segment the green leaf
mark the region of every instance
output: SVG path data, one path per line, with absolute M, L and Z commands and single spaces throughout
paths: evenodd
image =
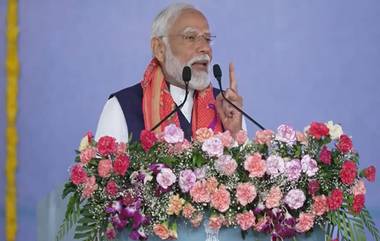
M 369 212 L 366 208 L 364 208 L 359 215 L 359 216 L 363 222 L 367 229 L 371 234 L 373 238 L 377 241 L 379 241 L 380 240 L 380 236 L 379 231 L 376 227 L 376 226 Z
M 76 191 L 77 190 L 77 186 L 71 182 L 67 182 L 64 186 L 64 188 L 62 192 L 62 199 L 64 199 L 68 194 Z
M 89 231 L 91 232 L 81 233 L 75 233 L 74 238 L 75 239 L 89 238 L 93 235 L 93 231 Z

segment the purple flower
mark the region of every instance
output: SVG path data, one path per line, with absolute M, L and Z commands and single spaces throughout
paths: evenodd
M 148 223 L 148 219 L 144 216 L 138 211 L 137 213 L 136 211 L 133 217 L 132 229 L 137 229 L 142 225 L 144 225 Z
M 170 124 L 164 128 L 164 137 L 163 137 L 166 142 L 173 144 L 181 142 L 183 142 L 184 138 L 184 133 L 181 128 L 179 128 L 174 124 Z
M 300 161 L 298 159 L 294 159 L 290 161 L 285 163 L 285 171 L 287 176 L 289 180 L 293 181 L 298 179 L 299 178 L 301 174 L 302 168 Z
M 196 181 L 196 176 L 192 170 L 188 169 L 187 169 L 180 172 L 179 181 L 179 185 L 181 189 L 182 192 L 186 193 L 190 191 L 190 190 L 194 185 Z
M 170 186 L 175 183 L 176 179 L 176 177 L 171 169 L 167 168 L 162 168 L 160 171 L 160 173 L 158 173 L 156 178 L 158 183 L 162 188 L 166 189 Z
M 278 127 L 276 137 L 275 139 L 286 143 L 289 145 L 293 145 L 296 141 L 296 132 L 292 127 L 288 125 L 283 124 Z
M 152 163 L 154 164 L 150 164 L 148 168 L 149 168 L 149 170 L 153 172 L 153 174 L 157 175 L 161 170 L 163 168 L 168 167 L 165 164 L 161 163 Z
M 319 169 L 316 161 L 309 156 L 310 155 L 306 155 L 302 158 L 301 162 L 302 170 L 310 177 L 314 176 Z
M 130 239 L 135 240 L 147 240 L 148 236 L 145 233 L 143 229 L 144 228 L 140 228 L 136 230 L 132 230 L 128 236 Z
M 206 165 L 199 168 L 197 168 L 194 170 L 194 174 L 196 175 L 196 177 L 198 180 L 203 179 L 206 177 L 207 167 Z
M 222 155 L 223 155 L 223 151 L 224 147 L 222 142 L 219 138 L 213 137 L 212 137 L 208 139 L 202 144 L 202 150 L 206 152 L 209 156 L 214 156 L 218 157 Z
M 119 215 L 117 214 L 113 216 L 111 220 L 112 220 L 112 224 L 119 230 L 121 230 L 127 225 L 128 221 L 124 219 L 121 219 Z
M 229 155 L 221 155 L 215 162 L 215 169 L 220 173 L 225 175 L 230 176 L 234 174 L 237 167 L 237 164 L 235 160 Z
M 304 203 L 306 199 L 305 195 L 302 190 L 298 189 L 291 189 L 293 190 L 289 191 L 284 200 L 287 205 L 292 209 L 297 209 L 303 206 Z
M 120 201 L 113 201 L 111 205 L 106 208 L 106 212 L 109 213 L 111 213 L 120 212 L 122 208 L 122 205 Z
M 270 155 L 272 156 L 269 156 L 266 162 L 267 168 L 266 173 L 274 177 L 278 176 L 279 175 L 284 172 L 285 168 L 285 164 L 283 159 L 279 156 L 275 155 Z

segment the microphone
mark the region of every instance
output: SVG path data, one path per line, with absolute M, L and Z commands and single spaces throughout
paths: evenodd
M 165 121 L 170 118 L 170 116 L 174 114 L 177 110 L 181 109 L 185 103 L 187 99 L 189 92 L 188 86 L 191 79 L 191 74 L 192 76 L 191 69 L 189 66 L 185 66 L 183 69 L 182 76 L 182 78 L 185 83 L 185 88 L 186 94 L 185 92 L 185 97 L 182 103 L 175 108 L 166 116 L 152 128 L 151 129 L 150 131 L 153 131 L 158 127 Z
M 244 116 L 257 126 L 262 130 L 265 130 L 265 128 L 260 124 L 256 121 L 250 116 L 238 107 L 225 97 L 224 92 L 222 88 L 222 81 L 221 83 L 222 72 L 220 67 L 218 64 L 214 64 L 216 65 L 213 65 L 213 73 L 218 83 L 220 92 L 221 92 L 222 96 L 224 99 Z

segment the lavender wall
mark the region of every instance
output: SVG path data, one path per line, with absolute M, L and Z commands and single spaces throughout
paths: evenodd
M 342 123 L 346 132 L 353 136 L 355 147 L 361 152 L 362 166 L 379 163 L 380 156 L 378 152 L 380 133 L 378 126 L 380 119 L 379 105 L 380 77 L 380 2 L 376 0 L 338 0 L 334 1 L 317 0 L 215 1 L 199 1 L 192 2 L 204 11 L 217 38 L 214 47 L 214 63 L 220 63 L 226 77 L 228 62 L 232 60 L 235 64 L 240 92 L 244 99 L 246 112 L 253 114 L 265 127 L 274 129 L 284 121 L 300 129 L 313 120 L 324 121 L 333 120 Z M 20 109 L 18 123 L 20 135 L 18 181 L 18 206 L 19 230 L 17 240 L 36 239 L 36 205 L 38 201 L 63 183 L 68 175 L 66 170 L 73 160 L 74 152 L 83 133 L 89 130 L 95 131 L 98 118 L 108 95 L 112 92 L 139 81 L 151 55 L 149 46 L 150 26 L 155 15 L 171 1 L 132 1 L 121 0 L 105 1 L 83 0 L 70 0 L 60 1 L 46 0 L 20 1 L 20 56 L 22 67 L 20 83 Z M 369 185 L 367 205 L 376 218 L 380 224 L 379 197 L 375 185 Z M 4 67 L 4 19 L 5 3 L 0 1 L 0 64 Z M 4 72 L 0 69 L 0 114 L 0 134 L 4 136 Z M 4 137 L 0 142 L 0 163 L 3 170 Z M 3 214 L 0 218 L 0 240 L 3 240 Z M 0 174 L 1 198 L 4 192 L 3 178 Z M 257 130 L 250 123 L 248 127 L 251 135 Z M 0 215 L 4 212 L 3 198 L 1 199 Z M 229 81 L 224 78 L 225 87 Z

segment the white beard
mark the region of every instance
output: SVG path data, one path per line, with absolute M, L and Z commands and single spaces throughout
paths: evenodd
M 210 63 L 210 58 L 207 54 L 203 55 L 197 56 L 193 58 L 185 64 L 181 64 L 179 60 L 174 56 L 169 45 L 167 45 L 165 57 L 165 66 L 164 66 L 167 76 L 167 81 L 171 84 L 181 87 L 185 87 L 184 81 L 182 79 L 182 71 L 185 66 L 191 66 L 194 62 L 202 60 L 208 60 Z M 191 81 L 189 83 L 189 89 L 198 90 L 203 90 L 209 86 L 210 80 L 208 72 L 204 71 L 195 71 L 192 69 Z

